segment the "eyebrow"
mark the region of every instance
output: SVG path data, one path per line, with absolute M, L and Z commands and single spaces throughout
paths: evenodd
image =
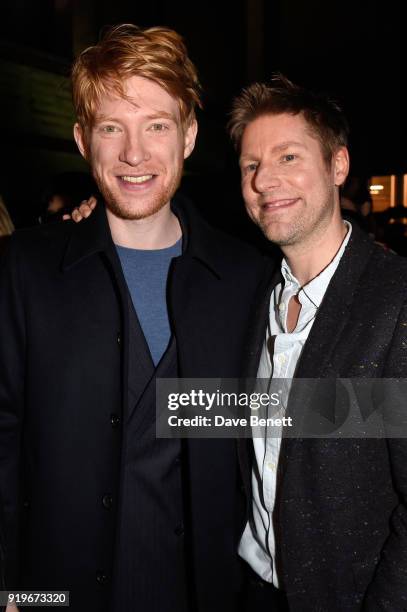
M 285 150 L 293 146 L 304 149 L 308 148 L 305 145 L 297 141 L 287 141 L 275 146 L 271 149 L 271 153 L 277 152 L 277 153 Z M 240 156 L 240 160 L 241 160 L 249 159 L 257 157 L 255 155 L 248 153 L 250 154 L 245 154 Z
M 273 147 L 272 151 L 279 151 L 284 150 L 292 146 L 300 147 L 301 148 L 305 149 L 306 147 L 303 143 L 296 141 L 288 141 L 280 144 L 274 147 Z
M 149 120 L 155 119 L 166 118 L 175 122 L 177 121 L 177 120 L 176 116 L 172 113 L 171 113 L 164 111 L 159 110 L 153 114 L 147 116 L 147 119 L 151 119 Z
M 164 118 L 172 121 L 177 123 L 177 117 L 172 113 L 163 110 L 159 110 L 154 113 L 146 116 L 147 121 L 148 120 L 162 119 Z M 110 121 L 118 123 L 121 123 L 121 119 L 113 116 L 100 114 L 95 116 L 95 124 L 106 121 Z

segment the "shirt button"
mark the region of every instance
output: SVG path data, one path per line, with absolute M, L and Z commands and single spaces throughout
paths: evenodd
M 286 358 L 285 355 L 281 354 L 282 355 L 279 355 L 278 359 L 281 364 L 284 364 L 286 362 Z
M 110 416 L 110 421 L 113 428 L 117 428 L 120 423 L 120 418 L 116 413 L 112 413 Z
M 107 582 L 107 575 L 102 571 L 98 571 L 96 575 L 96 579 L 99 584 L 103 584 Z
M 275 463 L 271 462 L 268 462 L 267 465 L 268 469 L 272 470 L 270 471 L 275 471 L 276 467 Z
M 285 302 L 284 304 L 283 302 L 279 304 L 279 311 L 282 312 L 285 310 Z
M 102 503 L 105 509 L 111 509 L 113 504 L 113 499 L 111 495 L 109 494 L 105 494 L 102 499 Z
M 181 524 L 177 526 L 174 531 L 175 535 L 180 536 L 184 535 L 184 528 L 183 524 Z

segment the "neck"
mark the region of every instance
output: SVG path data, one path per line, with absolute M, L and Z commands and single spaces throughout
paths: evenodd
M 136 249 L 151 250 L 167 248 L 173 245 L 181 238 L 182 234 L 181 228 L 178 220 L 171 210 L 169 203 L 152 215 L 142 219 L 131 220 L 118 218 L 108 208 L 106 211 L 109 225 L 114 243 L 119 246 Z
M 333 217 L 332 221 L 328 227 L 322 228 L 320 232 L 312 234 L 307 241 L 297 245 L 291 245 L 281 248 L 292 272 L 299 282 L 301 286 L 305 285 L 322 272 L 331 262 L 340 248 L 347 232 L 347 228 L 342 219 L 339 212 Z

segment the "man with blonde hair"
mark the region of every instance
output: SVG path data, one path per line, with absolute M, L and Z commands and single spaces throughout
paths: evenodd
M 259 293 L 247 353 L 246 376 L 267 379 L 288 379 L 283 386 L 294 391 L 284 408 L 296 427 L 270 431 L 265 428 L 250 444 L 240 443 L 240 457 L 250 510 L 238 552 L 253 572 L 247 612 L 358 612 L 401 611 L 407 608 L 407 447 L 404 430 L 406 397 L 400 401 L 402 418 L 395 412 L 400 388 L 393 380 L 383 382 L 377 379 L 405 379 L 407 375 L 407 263 L 403 258 L 387 253 L 355 225 L 341 218 L 339 191 L 348 176 L 347 122 L 339 106 L 327 96 L 304 89 L 279 75 L 272 83 L 255 83 L 243 91 L 235 101 L 230 124 L 231 135 L 239 155 L 242 189 L 248 214 L 268 239 L 281 248 L 281 259 L 271 262 L 269 275 Z M 306 392 L 299 379 L 310 379 L 323 394 L 319 403 Z M 333 390 L 349 388 L 350 382 L 358 392 L 346 398 Z M 354 429 L 347 413 L 356 406 L 361 412 L 350 412 L 359 427 Z M 386 405 L 389 388 L 397 400 Z M 378 392 L 369 396 L 369 381 Z M 372 429 L 371 415 L 380 428 Z M 391 423 L 382 409 L 390 409 Z M 388 433 L 388 424 L 397 426 Z
M 194 149 L 197 127 L 194 108 L 199 102 L 199 82 L 180 35 L 166 28 L 141 29 L 128 24 L 109 29 L 98 44 L 85 50 L 77 59 L 72 72 L 74 102 L 77 115 L 74 133 L 80 151 L 89 163 L 102 196 L 93 216 L 79 224 L 63 223 L 18 233 L 13 237 L 0 273 L 0 543 L 3 588 L 42 591 L 69 591 L 71 611 L 231 612 L 237 609 L 241 585 L 236 546 L 242 524 L 239 519 L 240 489 L 233 440 L 195 440 L 155 439 L 155 386 L 157 378 L 238 377 L 251 302 L 262 268 L 255 251 L 208 227 L 190 204 L 175 196 L 185 160 Z

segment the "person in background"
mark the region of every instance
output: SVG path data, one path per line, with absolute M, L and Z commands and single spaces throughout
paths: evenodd
M 352 222 L 357 223 L 359 227 L 369 233 L 373 236 L 372 217 L 373 205 L 372 198 L 367 185 L 367 180 L 356 176 L 348 176 L 346 181 L 340 191 L 340 203 L 342 214 L 345 218 Z
M 0 194 L 0 257 L 4 249 L 6 242 L 9 236 L 13 233 L 14 229 L 14 225 L 11 219 L 4 202 Z

